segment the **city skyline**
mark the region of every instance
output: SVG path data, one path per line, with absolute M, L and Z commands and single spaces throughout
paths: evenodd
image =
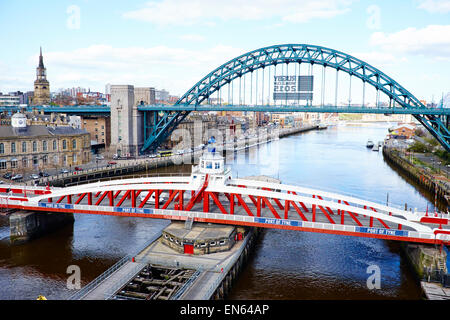
M 114 2 L 114 7 L 103 1 L 63 1 L 59 2 L 43 1 L 39 3 L 7 2 L 0 4 L 0 19 L 13 39 L 27 39 L 27 41 L 16 41 L 0 54 L 0 92 L 32 91 L 40 45 L 42 48 L 52 93 L 61 88 L 83 87 L 103 93 L 106 83 L 164 88 L 174 95 L 180 96 L 205 75 L 220 65 L 241 54 L 265 46 L 283 43 L 306 43 L 320 45 L 342 51 L 370 63 L 393 78 L 420 99 L 437 101 L 450 90 L 450 40 L 443 35 L 449 34 L 450 1 L 401 1 L 394 3 L 367 1 L 284 1 L 280 3 L 272 1 L 247 2 L 242 10 L 232 9 L 234 4 L 200 0 L 187 4 L 179 0 L 137 1 L 127 5 Z M 19 25 L 13 22 L 19 12 L 28 23 Z

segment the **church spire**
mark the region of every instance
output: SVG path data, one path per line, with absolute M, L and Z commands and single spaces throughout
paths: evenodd
M 43 60 L 42 51 L 42 47 L 40 47 L 40 51 L 39 62 L 39 68 L 44 68 Z

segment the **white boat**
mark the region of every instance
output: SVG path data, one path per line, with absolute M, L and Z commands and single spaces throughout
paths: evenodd
M 367 149 L 368 148 L 372 148 L 374 145 L 373 141 L 369 139 L 366 144 Z
M 372 149 L 372 151 L 379 151 L 379 148 L 378 144 L 375 144 Z

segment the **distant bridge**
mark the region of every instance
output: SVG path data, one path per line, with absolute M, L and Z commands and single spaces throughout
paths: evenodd
M 48 112 L 62 112 L 70 114 L 97 115 L 112 115 L 111 123 L 114 127 L 112 145 L 132 146 L 142 153 L 156 148 L 164 142 L 181 122 L 193 111 L 237 111 L 359 113 L 398 114 L 411 114 L 431 133 L 446 150 L 450 152 L 449 108 L 429 108 L 392 78 L 373 66 L 348 54 L 333 49 L 307 44 L 282 44 L 257 49 L 230 60 L 207 74 L 190 89 L 173 105 L 151 105 L 143 100 L 136 106 L 136 101 L 130 99 L 130 92 L 123 91 L 120 97 L 111 91 L 111 109 L 106 106 L 79 106 L 49 107 L 39 106 L 35 108 Z M 320 66 L 322 71 L 320 104 L 312 105 L 312 101 L 301 102 L 288 100 L 275 103 L 266 97 L 271 88 L 271 75 L 276 75 L 279 64 L 287 70 L 278 71 L 278 75 L 300 75 L 300 65 L 306 66 L 311 76 L 314 65 Z M 338 105 L 339 71 L 348 75 L 350 80 L 349 85 L 348 105 Z M 326 68 L 336 69 L 336 81 L 332 88 L 335 93 L 334 103 L 330 105 L 325 103 L 326 83 Z M 360 104 L 349 104 L 352 99 L 352 77 L 362 81 L 362 100 Z M 375 107 L 369 106 L 366 102 L 366 83 L 376 90 Z M 124 118 L 133 120 L 125 124 L 126 129 L 120 130 Z M 380 93 L 387 97 L 389 103 L 381 103 Z M 122 135 L 115 135 L 120 131 Z

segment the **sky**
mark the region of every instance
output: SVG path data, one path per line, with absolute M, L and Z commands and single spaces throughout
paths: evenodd
M 148 86 L 167 90 L 174 95 L 181 95 L 212 70 L 234 57 L 261 47 L 285 43 L 314 44 L 342 51 L 367 62 L 387 74 L 420 99 L 437 100 L 450 91 L 450 0 L 398 0 L 394 1 L 336 0 L 246 0 L 173 0 L 145 1 L 83 0 L 59 1 L 0 0 L 0 29 L 2 33 L 0 56 L 0 92 L 33 90 L 40 45 L 42 47 L 47 74 L 52 93 L 60 88 L 83 87 L 104 93 L 106 84 L 128 84 L 136 86 Z

